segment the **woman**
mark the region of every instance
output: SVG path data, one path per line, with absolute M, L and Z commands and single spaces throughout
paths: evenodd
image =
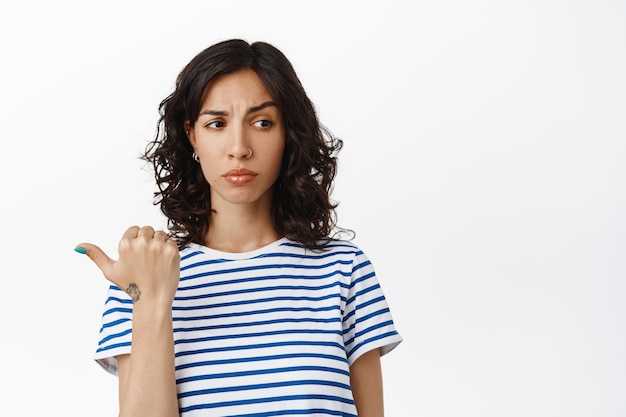
M 321 127 L 313 107 L 288 59 L 271 44 L 233 39 L 216 44 L 196 55 L 178 76 L 174 92 L 160 104 L 161 117 L 156 137 L 148 146 L 143 158 L 154 165 L 157 187 L 156 202 L 168 219 L 168 233 L 148 226 L 128 228 L 119 244 L 119 260 L 112 260 L 94 244 L 82 243 L 75 250 L 88 255 L 112 283 L 106 303 L 96 360 L 109 371 L 119 375 L 120 416 L 245 416 L 302 415 L 383 416 L 383 395 L 380 357 L 401 342 L 370 261 L 356 245 L 336 237 L 335 205 L 329 196 L 336 170 L 336 154 L 343 144 Z

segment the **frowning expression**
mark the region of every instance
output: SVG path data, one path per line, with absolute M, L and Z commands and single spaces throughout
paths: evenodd
M 189 132 L 189 140 L 199 158 L 203 173 L 211 188 L 211 203 L 213 208 L 217 209 L 225 204 L 261 204 L 270 207 L 272 188 L 280 172 L 281 162 L 285 144 L 285 131 L 281 112 L 261 80 L 253 70 L 242 70 L 231 74 L 223 75 L 212 83 L 204 94 L 198 118 L 192 127 L 188 122 L 186 128 Z

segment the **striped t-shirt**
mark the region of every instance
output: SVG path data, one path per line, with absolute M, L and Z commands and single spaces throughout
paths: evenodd
M 350 387 L 349 366 L 362 354 L 378 347 L 383 355 L 403 340 L 395 328 L 390 311 L 370 261 L 358 247 L 348 241 L 334 240 L 322 251 L 307 250 L 295 242 L 283 238 L 267 246 L 248 253 L 224 253 L 194 243 L 182 248 L 180 282 L 173 303 L 173 318 L 177 391 L 181 416 L 357 416 Z M 117 373 L 116 356 L 131 352 L 132 303 L 128 295 L 115 286 L 111 286 L 105 305 L 99 343 L 95 358 L 108 372 Z

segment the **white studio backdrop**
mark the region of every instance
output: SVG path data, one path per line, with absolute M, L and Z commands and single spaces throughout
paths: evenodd
M 136 158 L 155 131 L 158 103 L 171 91 L 177 72 L 198 52 L 216 41 L 234 37 L 272 42 L 291 59 L 323 122 L 345 142 L 334 197 L 340 202 L 339 223 L 357 231 L 356 241 L 373 261 L 404 343 L 383 359 L 386 415 L 442 417 L 587 416 L 620 417 L 626 415 L 626 122 L 626 3 L 617 0 L 559 1 L 342 1 L 289 2 L 270 1 L 6 2 L 0 7 L 0 100 L 3 245 L 0 260 L 2 283 L 0 350 L 3 362 L 0 414 L 16 416 L 63 415 L 114 416 L 117 412 L 117 384 L 92 360 L 107 284 L 90 261 L 72 251 L 76 242 L 93 241 L 115 257 L 118 238 L 130 224 L 165 225 L 152 200 L 152 178 Z

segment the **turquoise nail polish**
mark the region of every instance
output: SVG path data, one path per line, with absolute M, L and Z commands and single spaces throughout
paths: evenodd
M 86 249 L 85 249 L 82 247 L 78 246 L 74 248 L 75 251 L 81 254 L 85 254 L 87 253 Z

